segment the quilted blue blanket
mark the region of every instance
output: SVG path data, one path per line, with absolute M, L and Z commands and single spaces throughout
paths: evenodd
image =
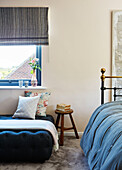
M 80 145 L 83 150 L 85 155 L 88 159 L 88 163 L 91 170 L 122 170 L 122 101 L 117 101 L 115 102 L 110 102 L 102 105 L 98 107 L 92 115 L 87 126 L 81 139 Z

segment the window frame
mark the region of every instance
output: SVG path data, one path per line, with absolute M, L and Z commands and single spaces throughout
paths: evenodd
M 19 86 L 19 79 L 11 79 L 9 80 L 5 79 L 7 80 L 0 79 L 0 86 Z M 41 51 L 42 53 L 41 46 L 42 45 L 37 45 L 36 48 L 36 58 L 40 59 L 39 60 L 39 64 L 42 69 L 42 62 L 41 61 L 42 55 Z M 41 86 L 41 72 L 38 68 L 36 71 L 36 75 L 38 83 L 37 87 L 38 86 Z M 31 79 L 23 79 L 23 87 L 24 85 L 24 81 L 29 81 L 29 86 L 31 86 Z

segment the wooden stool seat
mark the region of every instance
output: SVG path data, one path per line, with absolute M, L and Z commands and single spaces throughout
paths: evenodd
M 58 143 L 62 146 L 63 146 L 64 138 L 64 132 L 65 130 L 69 130 L 74 129 L 75 134 L 77 139 L 79 139 L 79 138 L 75 124 L 72 116 L 73 110 L 71 109 L 68 111 L 63 112 L 65 111 L 63 111 L 55 110 L 55 113 L 57 114 L 56 127 L 57 131 L 59 127 L 61 129 L 60 138 L 60 143 Z M 69 115 L 70 116 L 71 124 L 72 122 L 72 127 L 66 127 L 68 128 L 64 127 L 64 115 Z M 61 126 L 59 126 L 60 118 L 61 116 Z

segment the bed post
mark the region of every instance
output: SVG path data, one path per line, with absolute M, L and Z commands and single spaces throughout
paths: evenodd
M 101 68 L 101 74 L 102 72 L 101 79 L 101 104 L 104 104 L 104 92 L 105 88 L 104 85 L 105 75 L 104 74 L 106 70 L 104 69 L 106 68 Z

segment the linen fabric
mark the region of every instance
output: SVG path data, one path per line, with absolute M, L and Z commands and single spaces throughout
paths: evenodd
M 0 7 L 0 45 L 47 45 L 48 43 L 48 8 L 46 7 Z
M 13 116 L 13 118 L 26 118 L 35 119 L 35 117 L 37 106 L 39 99 L 39 97 L 38 96 L 34 97 L 25 97 L 19 96 L 19 100 L 17 109 Z
M 86 157 L 88 158 L 88 162 L 90 169 L 110 170 L 118 170 L 122 169 L 122 101 L 116 101 L 114 102 L 106 103 L 97 108 L 93 114 L 92 115 L 87 126 L 81 139 L 81 144 L 80 142 L 81 147 L 83 150 Z
M 48 105 L 48 101 L 51 94 L 50 92 L 43 92 L 45 93 L 39 92 L 25 91 L 25 97 L 32 97 L 39 96 L 39 101 L 37 107 L 36 115 L 41 116 L 46 116 L 46 110 Z

